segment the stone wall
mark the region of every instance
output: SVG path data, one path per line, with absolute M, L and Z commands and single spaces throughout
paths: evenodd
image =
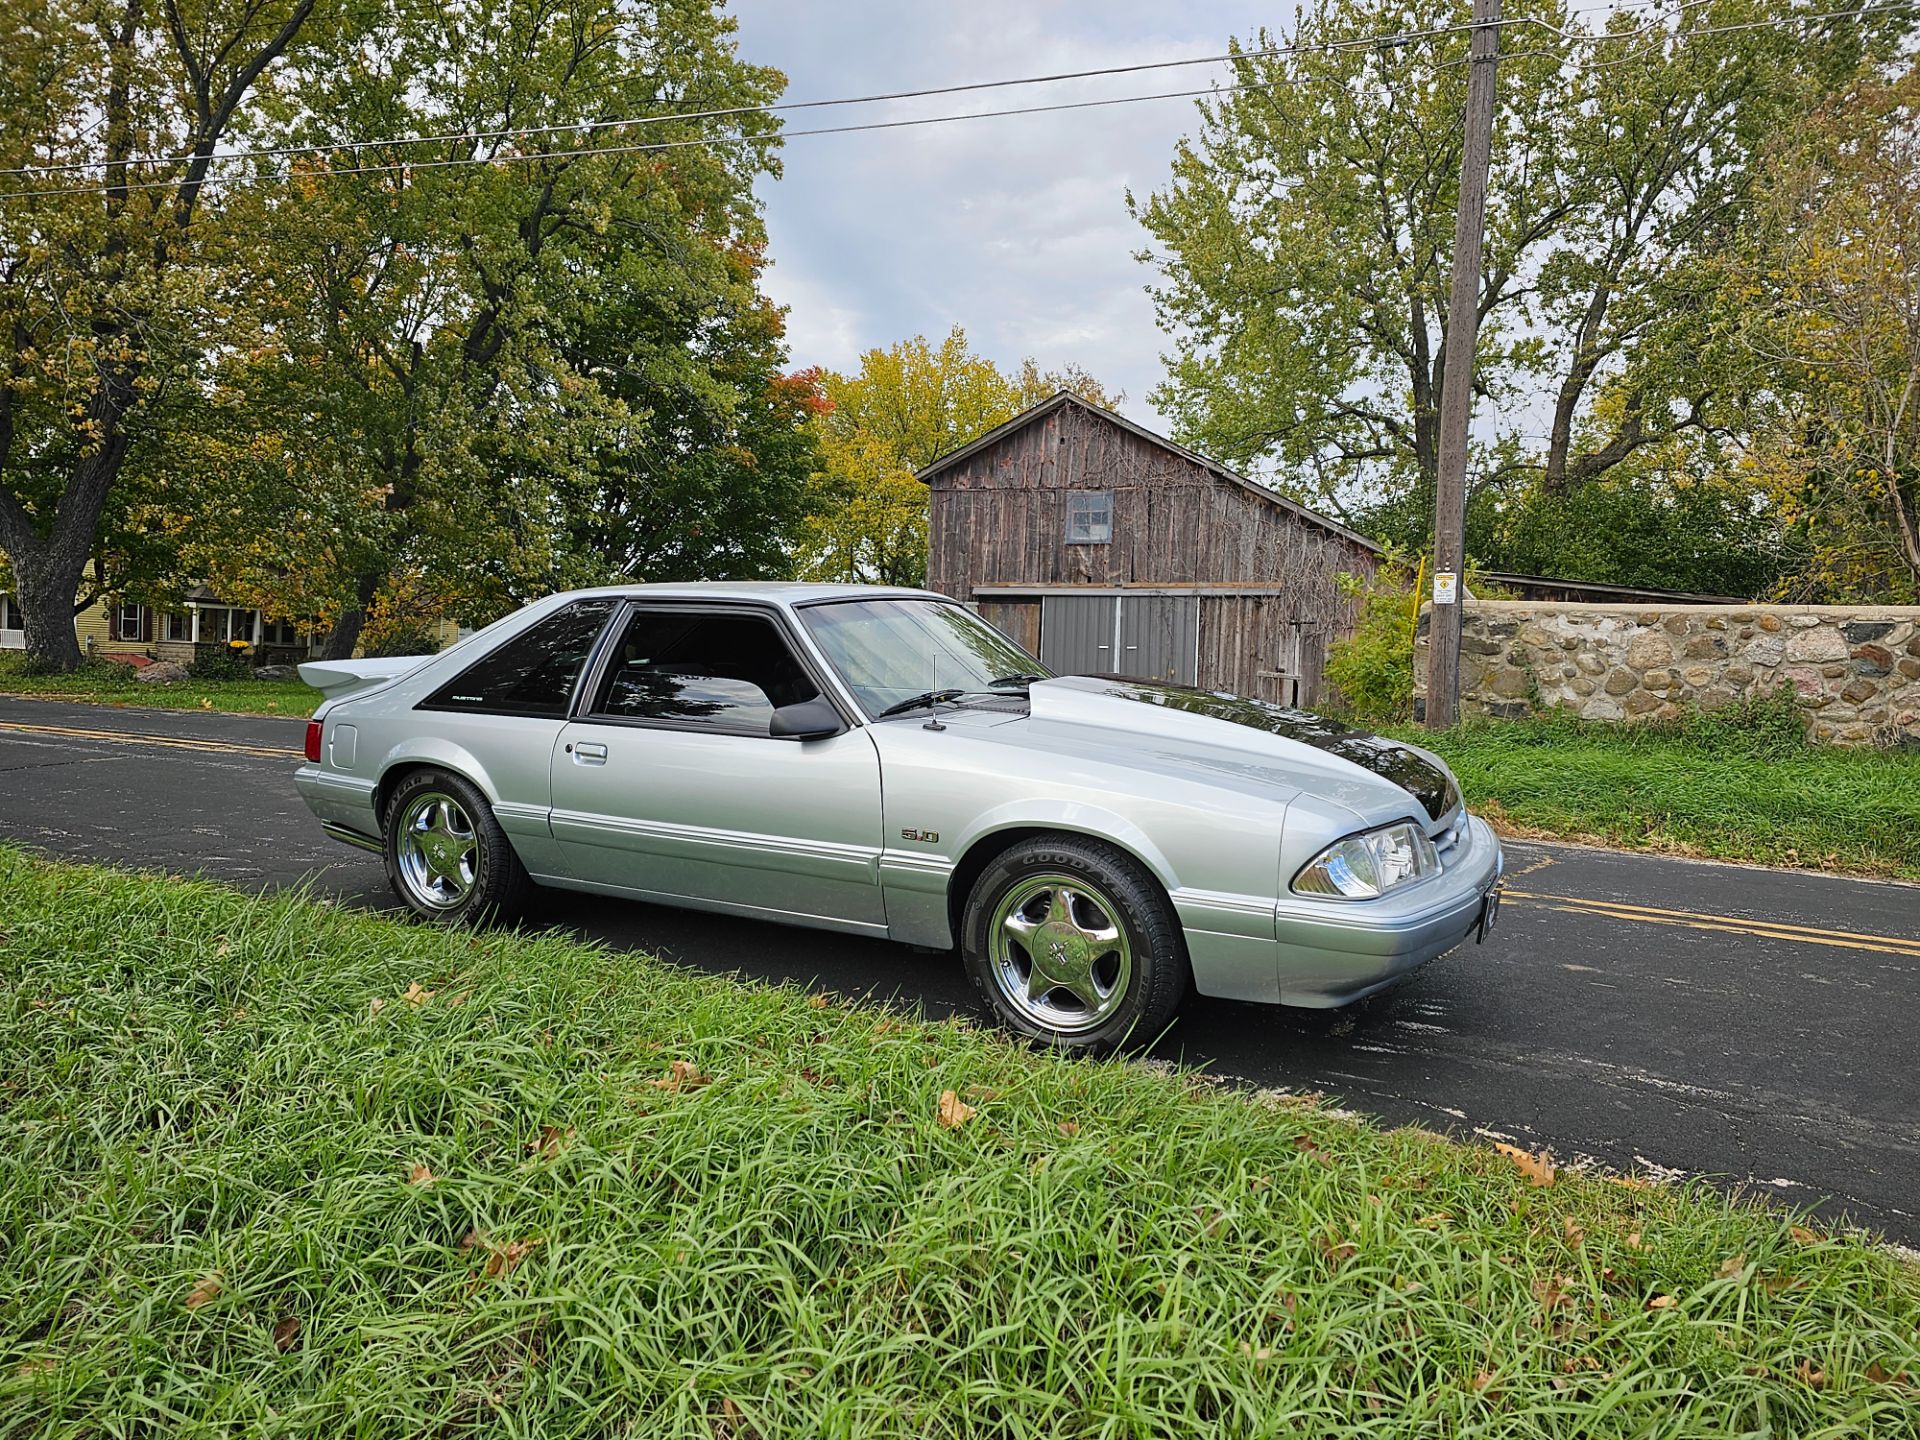
M 1713 711 L 1790 685 L 1807 711 L 1813 737 L 1843 744 L 1920 744 L 1920 607 L 1669 605 L 1659 607 L 1538 602 L 1469 601 L 1465 608 L 1461 663 L 1461 714 L 1513 717 L 1557 706 L 1593 720 L 1670 720 L 1688 707 Z M 1429 606 L 1420 618 L 1415 661 L 1416 693 L 1425 685 Z

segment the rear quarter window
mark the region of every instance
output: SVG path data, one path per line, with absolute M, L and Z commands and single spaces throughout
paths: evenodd
M 564 718 L 587 658 L 615 607 L 613 598 L 578 601 L 500 645 L 422 702 L 419 708 L 451 711 Z

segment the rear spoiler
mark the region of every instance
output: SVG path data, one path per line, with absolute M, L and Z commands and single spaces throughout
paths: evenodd
M 379 687 L 415 669 L 434 657 L 428 655 L 369 659 L 307 662 L 298 666 L 299 675 L 306 684 L 321 691 L 329 703 Z

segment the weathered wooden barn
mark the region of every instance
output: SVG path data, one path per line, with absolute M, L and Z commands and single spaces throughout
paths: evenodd
M 1179 681 L 1290 704 L 1314 705 L 1320 697 L 1327 645 L 1353 625 L 1353 606 L 1336 581 L 1340 573 L 1371 575 L 1382 552 L 1374 542 L 1182 446 L 1066 391 L 1062 391 L 919 472 L 930 491 L 929 588 L 966 601 L 1058 672 L 1115 673 Z

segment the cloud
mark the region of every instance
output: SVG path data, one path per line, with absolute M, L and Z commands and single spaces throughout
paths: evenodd
M 1146 397 L 1161 375 L 1162 337 L 1144 289 L 1152 274 L 1132 257 L 1145 238 L 1125 208 L 1125 192 L 1145 193 L 1165 182 L 1177 138 L 1196 124 L 1192 100 L 1161 102 L 832 136 L 794 136 L 783 149 L 784 179 L 762 183 L 773 261 L 767 289 L 791 310 L 789 332 L 795 364 L 850 365 L 862 350 L 963 324 L 977 350 L 1007 365 L 1029 354 L 1047 369 L 1076 363 L 1127 396 L 1126 410 L 1151 424 L 1156 418 Z M 986 0 L 964 5 L 855 2 L 826 6 L 747 0 L 738 8 L 742 55 L 786 71 L 792 101 L 1218 54 L 1232 34 L 1249 35 L 1263 15 L 1244 0 L 1172 14 L 1164 4 L 1019 4 Z M 1195 67 L 788 115 L 789 130 L 1203 88 L 1224 66 Z

